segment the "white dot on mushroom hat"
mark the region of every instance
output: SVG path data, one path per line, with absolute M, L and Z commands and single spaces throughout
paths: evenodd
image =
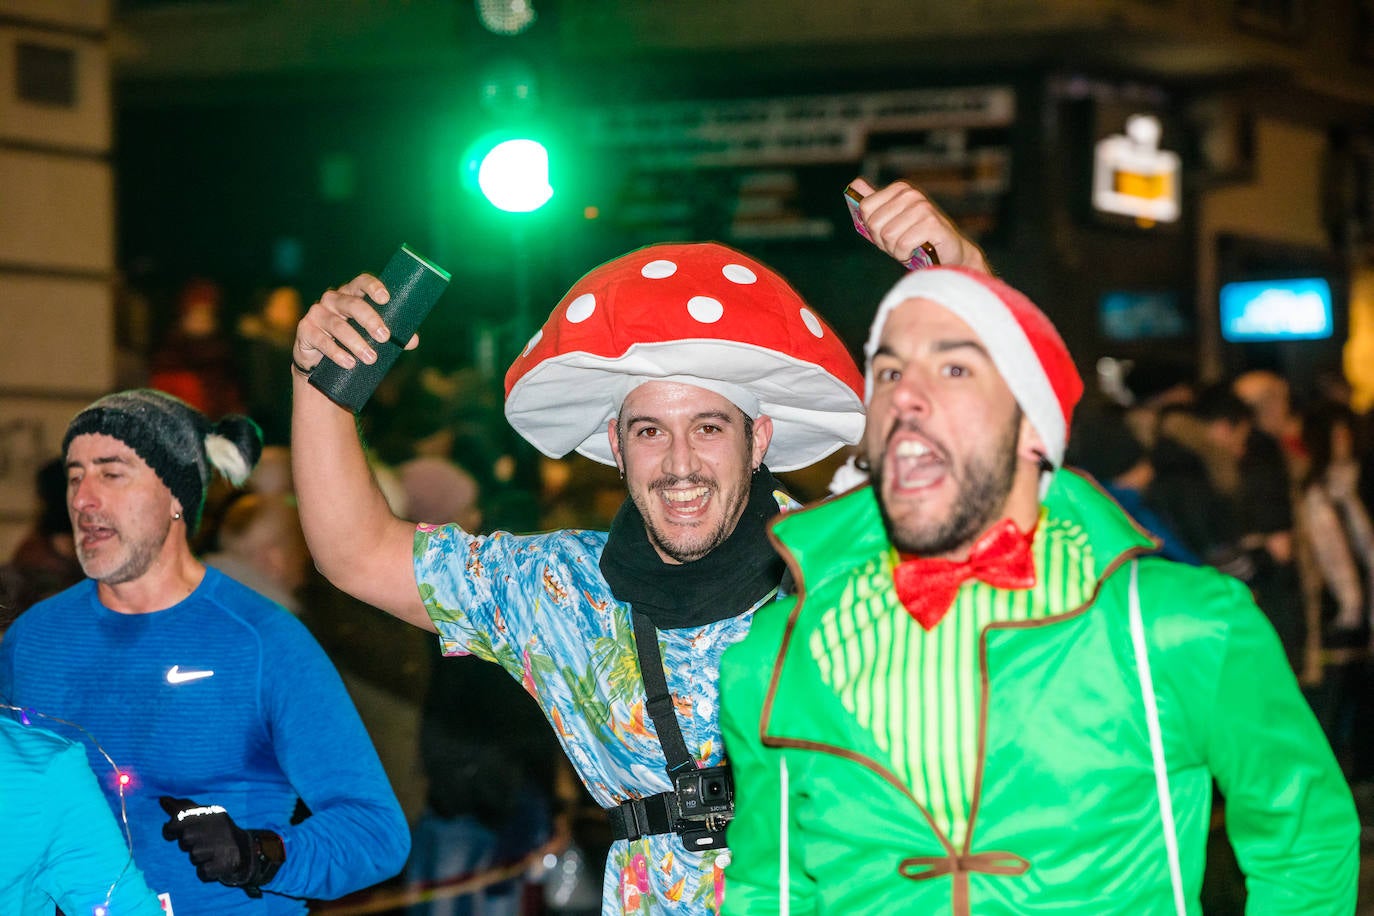
M 722 270 L 722 274 L 729 280 L 734 283 L 741 284 L 751 284 L 757 282 L 757 275 L 746 266 L 732 263 L 725 266 Z
M 643 277 L 650 279 L 665 279 L 671 277 L 677 270 L 677 265 L 671 261 L 667 260 L 656 260 L 648 263 L 640 270 Z
M 696 321 L 707 324 L 714 323 L 720 320 L 724 313 L 724 307 L 719 300 L 705 296 L 693 296 L 687 303 L 687 311 Z
M 565 313 L 566 319 L 573 323 L 580 323 L 591 317 L 596 307 L 596 297 L 590 293 L 579 296 L 570 303 Z

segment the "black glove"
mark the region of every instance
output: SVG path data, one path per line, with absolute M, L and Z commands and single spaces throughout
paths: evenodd
M 217 881 L 228 886 L 241 887 L 252 897 L 261 897 L 260 887 L 270 881 L 285 860 L 284 848 L 280 837 L 270 831 L 240 829 L 221 806 L 200 806 L 196 801 L 162 796 L 158 801 L 171 818 L 161 830 L 166 841 L 176 841 L 181 849 L 187 852 L 200 880 L 207 882 Z

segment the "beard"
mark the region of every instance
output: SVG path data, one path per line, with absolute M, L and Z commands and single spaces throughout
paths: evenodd
M 964 463 L 958 477 L 958 488 L 952 508 L 946 518 L 929 520 L 927 524 L 899 521 L 891 515 L 883 497 L 883 457 L 879 457 L 872 468 L 873 488 L 878 497 L 880 514 L 890 541 L 901 553 L 925 557 L 941 556 L 952 553 L 970 544 L 1000 517 L 1014 483 L 1018 459 L 1016 448 L 1019 437 L 1022 415 L 1019 406 L 990 453 L 972 455 Z
M 118 585 L 137 579 L 146 573 L 157 556 L 170 533 L 171 522 L 169 517 L 160 529 L 126 542 L 122 533 L 115 528 L 119 551 L 115 556 L 108 555 L 109 547 L 114 546 L 107 542 L 104 546 L 107 552 L 105 556 L 89 555 L 81 546 L 79 536 L 77 540 L 77 557 L 85 576 L 107 585 Z
M 691 475 L 683 478 L 664 477 L 654 480 L 648 487 L 644 497 L 631 493 L 632 499 L 641 516 L 647 534 L 651 541 L 661 552 L 679 563 L 686 563 L 700 559 L 721 545 L 733 532 L 750 494 L 750 477 L 746 476 L 724 507 L 717 523 L 708 531 L 679 535 L 674 541 L 657 524 L 648 504 L 652 500 L 657 500 L 656 491 L 686 484 L 711 488 L 713 499 L 724 498 L 724 491 L 712 480 L 701 475 Z

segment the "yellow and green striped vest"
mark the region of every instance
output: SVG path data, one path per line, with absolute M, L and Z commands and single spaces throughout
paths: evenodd
M 1032 545 L 1037 581 L 1030 590 L 1003 590 L 972 579 L 961 587 L 948 614 L 928 632 L 905 611 L 896 596 L 891 573 L 897 558 L 891 550 L 848 581 L 838 604 L 827 612 L 808 643 L 822 677 L 890 759 L 892 768 L 952 842 L 962 844 L 967 826 L 976 767 L 980 685 L 978 657 L 980 635 L 989 624 L 1033 620 L 1085 603 L 1097 582 L 1097 568 L 1086 532 L 1074 522 L 1047 520 L 1043 511 Z

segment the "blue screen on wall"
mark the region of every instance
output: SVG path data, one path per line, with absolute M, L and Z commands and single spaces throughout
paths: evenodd
M 1099 321 L 1104 337 L 1114 341 L 1133 341 L 1184 336 L 1190 329 L 1182 308 L 1178 294 L 1172 291 L 1114 290 L 1104 293 L 1099 300 Z
M 1329 338 L 1333 333 L 1332 295 L 1328 281 L 1318 277 L 1234 282 L 1224 284 L 1219 291 L 1222 338 L 1234 342 L 1252 342 L 1286 340 L 1311 340 Z

